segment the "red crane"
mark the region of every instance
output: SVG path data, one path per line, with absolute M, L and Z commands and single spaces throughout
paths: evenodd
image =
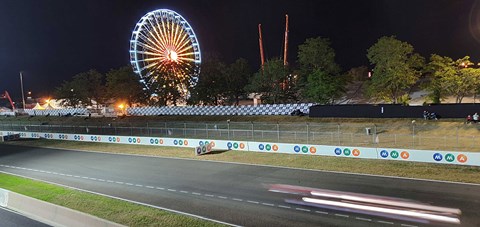
M 15 111 L 15 107 L 13 102 L 8 92 L 6 91 L 2 94 L 0 94 L 0 99 L 8 99 L 11 105 L 13 111 L 14 109 Z
M 259 47 L 260 51 L 261 65 L 262 71 L 263 73 L 264 63 L 265 63 L 264 54 L 263 44 L 262 33 L 261 24 L 258 24 L 259 40 Z

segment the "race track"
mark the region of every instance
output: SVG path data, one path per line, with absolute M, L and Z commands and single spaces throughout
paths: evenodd
M 462 211 L 461 226 L 480 226 L 480 185 L 474 185 L 438 182 L 316 171 L 204 161 L 181 159 L 134 156 L 15 146 L 0 144 L 0 171 L 56 183 L 94 192 L 196 215 L 206 218 L 241 226 L 419 226 L 441 226 L 441 224 L 427 224 L 351 212 L 297 205 L 285 202 L 293 195 L 272 192 L 268 191 L 268 184 L 285 184 L 347 192 L 352 192 L 408 199 L 444 207 L 457 208 Z

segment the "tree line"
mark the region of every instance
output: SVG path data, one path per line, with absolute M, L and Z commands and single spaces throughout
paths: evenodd
M 428 98 L 431 103 L 440 103 L 448 96 L 454 96 L 457 103 L 461 103 L 464 97 L 480 94 L 480 68 L 470 60 L 469 55 L 455 60 L 449 57 L 432 54 L 428 60 L 415 52 L 413 46 L 392 36 L 383 36 L 369 48 L 366 55 L 371 66 L 361 66 L 345 71 L 336 63 L 334 50 L 329 39 L 320 37 L 310 38 L 298 47 L 297 60 L 294 64 L 285 65 L 280 57 L 269 58 L 262 67 L 255 72 L 252 71 L 248 61 L 241 58 L 230 64 L 225 63 L 219 55 L 211 54 L 204 56 L 197 85 L 190 88 L 188 97 L 184 101 L 191 105 L 237 105 L 251 93 L 260 95 L 263 103 L 313 102 L 323 104 L 335 104 L 345 95 L 346 88 L 350 83 L 361 81 L 365 84 L 363 93 L 374 102 L 379 102 L 408 104 L 409 97 L 412 87 L 416 86 L 429 92 Z M 79 106 L 92 105 L 92 99 L 101 104 L 113 100 L 120 100 L 128 104 L 163 105 L 170 103 L 177 104 L 170 91 L 158 92 L 154 100 L 143 88 L 129 65 L 118 69 L 112 69 L 104 75 L 94 69 L 74 76 L 70 81 L 65 81 L 56 89 L 55 96 L 70 106 Z

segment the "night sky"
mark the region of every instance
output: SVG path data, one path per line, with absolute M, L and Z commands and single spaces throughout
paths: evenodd
M 474 62 L 480 62 L 480 2 L 472 0 L 350 0 L 291 0 L 285 1 L 247 0 L 237 1 L 219 0 L 163 1 L 121 0 L 80 0 L 76 1 L 54 0 L 0 0 L 0 91 L 8 90 L 17 100 L 20 96 L 19 72 L 24 71 L 25 92 L 30 91 L 38 95 L 45 95 L 66 80 L 78 73 L 92 69 L 96 69 L 105 74 L 110 69 L 129 64 L 129 42 L 132 30 L 139 19 L 149 11 L 164 8 L 174 10 L 183 16 L 193 28 L 198 38 L 203 53 L 218 53 L 228 64 L 241 57 L 246 58 L 255 71 L 259 65 L 258 39 L 257 24 L 262 24 L 266 58 L 281 56 L 285 18 L 285 13 L 289 13 L 290 23 L 290 49 L 289 62 L 294 62 L 296 58 L 297 46 L 304 42 L 306 38 L 322 36 L 330 39 L 337 54 L 336 60 L 344 70 L 363 65 L 368 65 L 365 51 L 383 35 L 392 35 L 413 45 L 420 54 L 427 58 L 433 53 L 459 58 L 469 54 Z

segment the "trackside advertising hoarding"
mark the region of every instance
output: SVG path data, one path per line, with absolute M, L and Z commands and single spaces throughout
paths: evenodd
M 213 150 L 228 150 L 249 151 L 269 153 L 276 153 L 306 155 L 312 155 L 331 156 L 349 158 L 378 159 L 385 160 L 410 161 L 414 162 L 435 163 L 476 166 L 480 166 L 480 153 L 472 152 L 465 152 L 426 150 L 398 149 L 399 148 L 377 148 L 346 146 L 333 146 L 266 142 L 253 142 L 229 140 L 192 139 L 182 138 L 144 137 L 104 135 L 76 134 L 52 133 L 22 132 L 8 131 L 0 131 L 0 136 L 19 134 L 21 138 L 37 138 L 57 140 L 76 141 L 103 143 L 132 144 L 156 146 L 182 147 L 193 148 L 200 146 L 210 145 Z

